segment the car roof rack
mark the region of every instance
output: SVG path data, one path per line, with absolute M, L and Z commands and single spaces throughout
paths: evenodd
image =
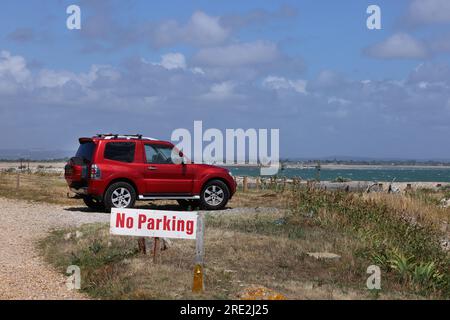
M 106 139 L 137 139 L 142 140 L 140 139 L 151 140 L 157 140 L 157 139 L 146 137 L 145 137 L 141 134 L 128 135 L 126 134 L 116 134 L 109 133 L 105 134 L 97 134 L 96 137 Z

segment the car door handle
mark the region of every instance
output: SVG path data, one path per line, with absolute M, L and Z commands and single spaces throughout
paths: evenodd
M 157 170 L 158 168 L 153 166 L 149 166 L 148 169 L 149 170 Z

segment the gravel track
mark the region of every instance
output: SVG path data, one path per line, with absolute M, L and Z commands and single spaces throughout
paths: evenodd
M 27 202 L 0 198 L 0 223 L 2 231 L 0 233 L 0 299 L 43 299 L 47 300 L 60 299 L 88 299 L 86 296 L 74 290 L 67 290 L 65 283 L 67 278 L 47 264 L 43 260 L 39 255 L 36 248 L 36 241 L 43 238 L 52 229 L 77 226 L 87 223 L 102 222 L 109 222 L 109 214 L 82 211 L 78 211 L 64 207 L 47 204 Z
M 84 208 L 74 208 L 48 204 L 0 198 L 0 225 L 2 229 L 0 233 L 0 299 L 42 299 L 46 300 L 63 299 L 88 299 L 88 297 L 75 290 L 67 290 L 66 285 L 66 277 L 51 266 L 44 262 L 36 247 L 37 241 L 43 238 L 53 229 L 76 227 L 88 223 L 102 222 L 109 223 L 110 214 L 91 212 Z M 216 214 L 243 214 L 263 212 L 278 212 L 276 208 L 235 208 L 227 210 L 205 212 Z

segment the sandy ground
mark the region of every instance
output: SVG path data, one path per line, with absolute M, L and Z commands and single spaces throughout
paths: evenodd
M 86 299 L 87 297 L 74 290 L 68 290 L 66 286 L 66 277 L 47 265 L 38 254 L 36 247 L 36 241 L 44 237 L 49 230 L 62 227 L 77 226 L 85 223 L 102 222 L 109 222 L 109 215 L 101 213 L 74 211 L 70 211 L 63 207 L 44 204 L 37 204 L 0 198 L 0 222 L 2 229 L 0 233 L 0 299 Z
M 2 228 L 0 235 L 0 300 L 11 299 L 41 299 L 45 300 L 68 299 L 88 299 L 88 297 L 74 290 L 68 290 L 66 286 L 67 277 L 57 271 L 51 266 L 44 262 L 36 247 L 37 241 L 45 237 L 50 230 L 78 226 L 83 224 L 96 222 L 109 223 L 110 214 L 91 212 L 82 208 L 74 208 L 48 204 L 6 199 L 0 197 L 0 224 Z M 227 213 L 241 213 L 241 214 L 258 212 L 263 208 L 235 208 L 226 211 Z M 274 208 L 265 208 L 265 211 L 278 211 Z M 225 211 L 214 211 L 219 214 Z

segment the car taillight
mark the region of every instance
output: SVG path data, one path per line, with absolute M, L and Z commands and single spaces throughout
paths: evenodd
M 101 177 L 101 171 L 99 167 L 95 164 L 93 164 L 92 166 L 91 164 L 90 177 L 92 179 L 100 179 Z
M 71 165 L 67 164 L 65 167 L 65 175 L 68 176 L 72 175 L 73 171 L 73 169 Z

